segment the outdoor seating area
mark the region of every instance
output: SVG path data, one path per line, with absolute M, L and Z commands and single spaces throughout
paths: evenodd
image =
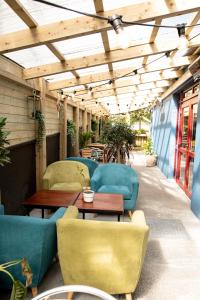
M 200 256 L 200 18 L 200 0 L 84 0 L 0 0 L 0 253 L 0 300 L 86 300 L 157 300 L 199 300 Z

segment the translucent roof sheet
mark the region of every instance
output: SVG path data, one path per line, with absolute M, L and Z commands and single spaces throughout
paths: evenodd
M 93 67 L 82 69 L 77 70 L 78 75 L 81 75 L 79 76 L 83 75 L 96 74 L 100 72 L 108 72 L 108 66 L 106 65 L 101 65 L 99 66 Z
M 113 63 L 113 68 L 114 70 L 128 68 L 133 68 L 133 70 L 139 67 L 141 67 L 141 66 L 143 59 L 144 58 L 138 58 L 134 59 L 131 59 L 123 61 Z
M 38 46 L 33 48 L 25 49 L 13 52 L 4 55 L 6 56 L 13 60 L 22 66 L 26 68 L 34 67 L 45 64 L 57 62 L 59 61 L 53 54 L 46 46 L 42 45 L 43 46 Z
M 115 1 L 107 0 L 103 0 L 104 10 L 112 10 L 120 7 L 136 4 L 141 4 L 141 3 L 146 1 L 142 0 L 119 0 Z
M 103 41 L 102 43 L 101 35 L 100 33 L 96 33 L 88 36 L 84 36 L 72 39 L 69 39 L 65 41 L 61 41 L 54 44 L 59 51 L 64 55 L 66 59 L 72 59 L 76 57 L 79 57 L 93 55 L 95 54 L 104 52 Z
M 51 82 L 62 80 L 75 78 L 73 74 L 70 72 L 63 72 L 65 73 L 56 74 L 44 77 L 45 79 Z
M 51 23 L 63 20 L 81 17 L 81 15 L 73 12 L 57 8 L 40 3 L 32 1 L 33 0 L 20 0 L 20 1 L 38 23 L 40 25 Z M 95 13 L 95 10 L 94 5 L 92 0 L 86 0 L 82 1 L 78 0 L 61 0 L 57 1 L 53 0 L 47 0 L 50 2 L 55 3 L 61 5 L 65 7 L 72 8 L 74 9 L 92 13 Z

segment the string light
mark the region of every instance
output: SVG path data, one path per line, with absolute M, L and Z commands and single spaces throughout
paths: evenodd
M 74 99 L 76 94 L 76 91 L 73 92 L 71 97 L 73 98 L 71 99 Z
M 122 21 L 122 16 L 117 14 L 110 17 L 108 17 L 108 23 L 110 23 L 115 31 L 117 35 L 117 38 L 119 46 L 123 49 L 125 49 L 129 47 L 130 46 L 130 42 L 129 37 L 123 26 Z
M 89 87 L 88 90 L 88 92 L 87 92 L 90 97 L 92 94 L 92 87 Z
M 189 43 L 189 42 L 185 34 L 185 28 L 186 24 L 184 23 L 182 24 L 178 24 L 177 27 L 178 34 L 179 38 L 178 47 L 177 46 L 178 50 L 184 51 L 188 49 Z

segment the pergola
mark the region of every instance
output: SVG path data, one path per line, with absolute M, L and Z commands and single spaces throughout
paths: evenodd
M 188 49 L 183 55 L 177 50 L 178 34 L 176 28 L 151 27 L 136 25 L 131 25 L 124 28 L 129 39 L 129 48 L 121 49 L 116 38 L 116 34 L 111 25 L 105 20 L 88 17 L 66 10 L 30 0 L 0 0 L 1 7 L 0 14 L 0 53 L 19 64 L 23 67 L 23 80 L 30 80 L 43 77 L 48 83 L 47 87 L 49 91 L 56 91 L 63 94 L 69 102 L 91 110 L 93 114 L 106 115 L 124 113 L 148 106 L 167 97 L 171 93 L 184 81 L 191 76 L 187 68 L 196 58 L 200 49 L 200 26 L 187 27 L 185 33 L 189 41 Z M 147 1 L 137 0 L 114 1 L 102 0 L 69 1 L 64 0 L 50 2 L 70 8 L 107 17 L 117 14 L 123 16 L 123 20 L 148 24 L 163 25 L 175 25 L 185 23 L 189 25 L 196 25 L 200 18 L 200 0 L 151 0 Z M 170 53 L 170 58 L 166 54 Z

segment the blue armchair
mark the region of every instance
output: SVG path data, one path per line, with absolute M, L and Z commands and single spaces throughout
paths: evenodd
M 28 261 L 33 272 L 32 291 L 35 295 L 37 292 L 37 286 L 41 281 L 57 252 L 56 221 L 63 216 L 66 208 L 60 208 L 48 219 L 43 219 L 35 217 L 22 216 L 0 215 L 0 239 L 1 243 L 0 252 L 0 264 L 17 259 L 26 258 Z M 25 283 L 25 279 L 21 273 L 21 269 L 20 265 L 9 267 L 9 270 L 14 277 L 24 283 Z M 4 275 L 0 275 L 0 286 L 4 288 L 11 288 L 11 282 L 9 277 Z
M 95 161 L 91 159 L 80 157 L 67 157 L 69 158 L 65 158 L 65 160 L 78 161 L 84 164 L 88 167 L 90 178 L 91 178 L 95 170 L 98 166 L 98 163 Z
M 4 213 L 4 205 L 0 204 L 0 215 L 3 215 Z
M 129 215 L 135 207 L 138 194 L 139 183 L 137 173 L 130 167 L 122 164 L 114 163 L 109 163 L 105 164 L 99 166 L 95 171 L 91 179 L 91 188 L 96 192 L 100 193 L 104 193 L 123 194 L 124 200 L 124 209 L 129 211 Z

